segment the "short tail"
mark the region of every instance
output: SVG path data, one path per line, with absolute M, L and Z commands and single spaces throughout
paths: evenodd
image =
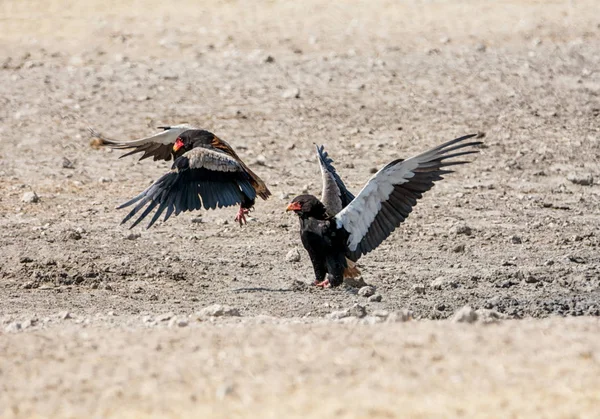
M 347 258 L 346 259 L 347 266 L 344 270 L 343 274 L 344 278 L 356 278 L 358 277 L 362 274 L 356 265 L 356 263 L 351 260 Z

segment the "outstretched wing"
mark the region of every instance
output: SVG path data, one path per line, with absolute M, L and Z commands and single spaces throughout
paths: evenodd
M 407 217 L 424 193 L 433 187 L 435 181 L 443 179 L 443 175 L 454 172 L 445 168 L 450 166 L 468 163 L 468 161 L 456 160 L 448 160 L 461 156 L 478 153 L 478 150 L 462 150 L 482 143 L 478 141 L 464 142 L 478 134 L 471 134 L 452 140 L 421 154 L 406 160 L 397 160 L 388 164 L 371 178 L 353 201 L 335 217 L 337 226 L 346 230 L 349 234 L 347 244 L 348 248 L 347 255 L 351 260 L 355 261 L 374 249 L 388 237 Z
M 170 172 L 162 176 L 142 193 L 117 208 L 119 209 L 138 203 L 123 220 L 122 224 L 128 221 L 145 207 L 143 211 L 130 228 L 134 227 L 158 206 L 147 228 L 151 227 L 166 209 L 164 222 L 173 214 L 177 215 L 186 211 L 197 210 L 201 208 L 212 209 L 226 207 L 250 201 L 253 203 L 256 195 L 249 176 L 236 159 L 222 152 L 202 147 L 198 147 L 187 152 L 176 159 Z
M 336 171 L 333 165 L 333 161 L 324 149 L 324 146 L 316 146 L 322 177 L 323 185 L 321 201 L 325 206 L 328 213 L 332 216 L 338 213 L 350 203 L 354 199 L 354 195 L 348 190 Z
M 102 146 L 107 146 L 114 149 L 125 150 L 132 150 L 122 155 L 120 158 L 137 153 L 143 153 L 139 160 L 153 157 L 154 161 L 161 160 L 170 161 L 172 157 L 172 150 L 178 136 L 189 129 L 198 129 L 188 124 L 181 124 L 179 125 L 159 127 L 164 131 L 152 136 L 136 140 L 124 142 L 107 138 L 103 136 L 91 128 L 89 130 L 92 136 L 99 138 L 102 142 Z

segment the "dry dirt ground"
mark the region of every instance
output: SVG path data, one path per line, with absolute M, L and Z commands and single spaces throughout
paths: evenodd
M 596 417 L 600 411 L 600 112 L 600 20 L 596 1 L 373 1 L 343 3 L 318 1 L 210 2 L 3 0 L 0 11 L 0 417 L 147 417 Z M 325 144 L 348 186 L 356 193 L 377 167 L 472 131 L 485 133 L 481 155 L 430 190 L 407 221 L 380 248 L 360 261 L 365 281 L 374 286 L 382 301 L 370 301 L 352 288 L 319 291 L 310 287 L 313 271 L 299 242 L 297 220 L 283 211 L 291 197 L 305 190 L 320 194 L 320 179 L 313 144 Z M 235 209 L 181 215 L 148 230 L 118 225 L 126 211 L 114 209 L 169 169 L 168 163 L 144 161 L 91 147 L 87 127 L 124 140 L 152 134 L 156 126 L 183 122 L 204 126 L 229 142 L 272 188 L 273 198 L 258 202 L 247 227 L 233 225 Z M 468 304 L 486 321 L 468 325 L 445 320 Z M 232 306 L 241 316 L 213 318 L 196 313 L 213 304 Z M 301 261 L 287 262 L 287 253 L 298 248 Z M 345 319 L 329 314 L 355 306 Z M 24 202 L 33 191 L 40 201 Z

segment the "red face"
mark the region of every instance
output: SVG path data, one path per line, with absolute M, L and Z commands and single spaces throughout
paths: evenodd
M 176 152 L 183 147 L 184 147 L 184 144 L 182 140 L 178 137 L 176 141 L 173 146 L 173 151 Z
M 286 211 L 299 211 L 302 209 L 302 205 L 298 202 L 292 202 L 287 206 Z

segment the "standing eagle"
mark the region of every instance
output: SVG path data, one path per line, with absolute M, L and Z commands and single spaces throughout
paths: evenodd
M 471 134 L 449 141 L 423 153 L 405 160 L 400 159 L 392 161 L 376 173 L 366 184 L 356 197 L 350 193 L 332 165 L 332 161 L 322 147 L 317 147 L 317 151 L 323 179 L 323 188 L 321 201 L 312 195 L 302 195 L 295 197 L 287 207 L 287 211 L 294 211 L 300 219 L 300 230 L 301 240 L 312 262 L 316 278 L 314 285 L 335 287 L 342 284 L 344 277 L 352 277 L 358 273 L 355 263 L 359 258 L 375 249 L 405 220 L 424 193 L 433 187 L 434 182 L 443 179 L 443 175 L 454 172 L 447 167 L 468 163 L 468 161 L 453 159 L 462 156 L 479 152 L 468 148 L 480 145 L 479 141 L 465 142 L 478 134 Z
M 227 207 L 240 204 L 240 208 L 235 219 L 241 225 L 247 221 L 245 216 L 255 203 L 256 196 L 266 199 L 272 194 L 264 183 L 238 156 L 229 144 L 208 131 L 185 124 L 159 127 L 163 131 L 155 135 L 137 140 L 124 142 L 107 139 L 90 129 L 92 135 L 100 139 L 102 145 L 115 149 L 132 150 L 120 157 L 142 152 L 141 160 L 151 157 L 155 160 L 174 161 L 170 171 L 162 176 L 144 191 L 132 199 L 120 205 L 118 209 L 136 204 L 123 220 L 122 224 L 134 217 L 140 210 L 144 209 L 130 228 L 135 226 L 157 208 L 147 226 L 151 227 L 165 211 L 164 222 L 172 215 L 187 211 Z

